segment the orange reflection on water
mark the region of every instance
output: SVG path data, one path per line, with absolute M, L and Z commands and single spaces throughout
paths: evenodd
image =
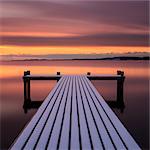
M 119 115 L 120 119 L 130 124 L 130 125 L 127 124 L 130 129 L 135 129 L 135 123 L 138 130 L 139 128 L 139 133 L 136 135 L 139 137 L 139 141 L 148 141 L 148 138 L 146 140 L 145 136 L 148 137 L 148 116 L 149 89 L 148 79 L 149 71 L 149 61 L 61 61 L 33 62 L 29 61 L 23 62 L 17 61 L 15 62 L 8 62 L 0 66 L 0 95 L 1 107 L 0 112 L 2 119 L 3 131 L 2 135 L 5 136 L 5 134 L 10 136 L 19 134 L 16 132 L 15 134 L 15 130 L 20 124 L 20 131 L 25 124 L 30 120 L 29 117 L 31 117 L 36 110 L 30 110 L 28 114 L 24 115 L 24 111 L 22 108 L 24 100 L 24 89 L 22 80 L 23 72 L 26 70 L 30 70 L 32 74 L 56 74 L 57 71 L 59 71 L 63 74 L 85 74 L 86 72 L 90 72 L 93 74 L 116 74 L 116 71 L 120 69 L 125 71 L 126 80 L 124 86 L 124 97 L 126 109 L 123 114 L 119 114 L 116 109 L 114 111 Z M 32 100 L 43 100 L 55 85 L 57 81 L 31 81 L 31 96 Z M 116 100 L 116 81 L 91 81 L 98 90 L 105 100 Z M 140 112 L 140 114 L 136 112 Z
M 26 70 L 30 70 L 32 75 L 36 74 L 40 74 L 47 75 L 56 74 L 56 72 L 61 72 L 61 74 L 87 74 L 85 73 L 90 72 L 93 74 L 116 74 L 116 71 L 119 70 L 123 70 L 127 76 L 135 76 L 137 77 L 148 76 L 149 72 L 148 73 L 149 69 L 148 68 L 138 67 L 140 68 L 124 67 L 101 67 L 95 66 L 97 67 L 91 66 L 5 66 L 1 65 L 0 68 L 1 68 L 0 73 L 0 78 L 6 78 L 21 77 L 23 76 L 23 72 Z

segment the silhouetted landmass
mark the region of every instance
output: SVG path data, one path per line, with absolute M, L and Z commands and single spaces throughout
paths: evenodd
M 51 59 L 24 59 L 22 60 L 16 60 L 19 61 L 46 61 Z
M 68 60 L 150 60 L 150 56 L 139 57 L 135 56 L 121 56 L 117 57 L 112 57 L 98 58 L 80 58 L 68 59 L 70 58 L 66 59 L 61 58 L 63 59 L 30 59 L 16 60 L 10 60 L 13 61 L 52 61 L 50 60 L 57 61 L 61 61 L 65 60 L 63 61 Z
M 86 59 L 81 59 L 84 60 L 150 60 L 150 57 L 149 56 L 143 57 L 129 57 L 123 56 L 121 57 L 110 57 L 102 58 L 88 59 L 84 58 Z M 80 59 L 72 59 L 75 60 L 82 60 Z
M 125 60 L 150 60 L 150 57 L 148 56 L 146 57 L 120 57 L 106 58 L 107 59 L 112 59 Z

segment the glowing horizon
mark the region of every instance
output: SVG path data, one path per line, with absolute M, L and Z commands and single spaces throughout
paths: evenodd
M 87 46 L 89 47 L 84 46 L 80 46 L 74 47 L 75 46 L 69 47 L 63 46 L 65 47 L 59 46 L 44 46 L 46 47 L 41 46 L 35 47 L 37 46 L 0 46 L 1 51 L 2 50 L 0 53 L 0 55 L 38 55 L 55 54 L 94 54 L 92 53 L 98 54 L 115 53 L 126 53 L 131 52 L 129 53 L 140 52 L 149 52 L 150 48 L 148 47 L 127 47 L 120 46 L 122 47 L 116 46 L 118 47 L 112 46 Z

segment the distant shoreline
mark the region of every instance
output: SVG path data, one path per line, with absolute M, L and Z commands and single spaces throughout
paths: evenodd
M 122 56 L 124 57 L 115 57 L 103 58 L 89 59 L 81 59 L 84 60 L 150 60 L 150 57 L 149 56 L 141 57 L 126 57 Z M 79 59 L 73 59 L 76 60 L 81 60 Z
M 113 57 L 99 58 L 80 58 L 68 59 L 70 58 L 66 59 L 24 59 L 20 60 L 22 59 L 18 60 L 17 59 L 15 60 L 0 60 L 1 61 L 7 62 L 14 61 L 65 61 L 80 60 L 116 60 L 121 61 L 136 60 L 150 60 L 150 56 L 138 57 L 123 56 L 121 57 Z

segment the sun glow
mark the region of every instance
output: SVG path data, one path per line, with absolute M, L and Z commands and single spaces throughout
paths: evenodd
M 55 54 L 90 54 L 97 53 L 95 54 L 112 53 L 119 53 L 136 52 L 149 52 L 150 50 L 150 48 L 148 47 L 135 47 L 115 46 L 117 47 L 109 46 L 87 46 L 89 47 L 83 46 L 0 46 L 0 55 L 20 55 L 25 54 L 34 55 L 38 55 Z
M 77 34 L 66 33 L 62 33 L 58 32 L 60 33 L 52 32 L 49 33 L 45 32 L 1 32 L 0 30 L 0 34 L 3 38 L 4 36 L 15 37 L 13 36 L 18 37 L 16 36 L 20 37 L 19 36 L 24 37 L 28 36 L 26 37 L 54 37 L 52 38 L 59 37 L 73 37 L 77 35 Z
M 4 78 L 19 77 L 23 75 L 24 70 L 30 70 L 32 74 L 39 74 L 39 69 L 42 74 L 53 74 L 57 72 L 58 70 L 63 74 L 84 74 L 89 71 L 95 74 L 116 74 L 116 70 L 118 69 L 118 66 L 110 67 L 102 68 L 104 67 L 94 66 L 95 67 L 90 66 L 90 62 L 86 61 L 88 62 L 86 62 L 88 66 L 84 66 L 79 66 L 79 62 L 77 66 L 71 66 L 61 65 L 63 66 L 56 65 L 52 65 L 50 61 L 49 64 L 49 66 L 32 66 L 28 64 L 27 66 L 25 62 L 23 62 L 25 63 L 19 66 L 17 65 L 5 65 L 7 66 L 0 65 L 1 70 L 0 71 L 0 79 Z M 125 71 L 126 75 L 127 76 L 134 77 L 135 75 L 135 72 L 138 72 L 138 74 L 136 74 L 137 77 L 143 76 L 147 76 L 148 72 L 148 69 L 146 73 L 144 68 L 140 66 L 138 68 L 134 68 L 133 70 L 133 67 L 129 68 L 124 66 L 125 67 L 119 68 Z M 62 61 L 62 65 L 64 62 L 65 61 Z M 81 64 L 82 65 L 83 62 L 80 62 Z M 69 69 L 69 73 L 68 71 Z M 15 67 L 12 67 L 13 66 Z

